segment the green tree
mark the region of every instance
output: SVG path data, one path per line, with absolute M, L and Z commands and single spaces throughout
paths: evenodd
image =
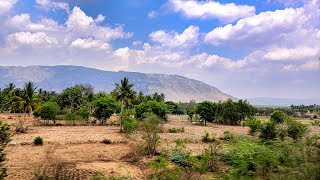
M 94 101 L 94 109 L 93 116 L 100 120 L 102 120 L 103 123 L 105 123 L 106 119 L 110 118 L 111 115 L 115 112 L 117 107 L 116 108 L 116 103 L 112 98 L 105 96 L 107 97 L 101 97 Z
M 142 135 L 143 140 L 145 140 L 146 144 L 145 148 L 147 156 L 148 155 L 155 155 L 156 153 L 156 149 L 159 143 L 160 138 L 159 134 L 161 131 L 160 122 L 161 124 L 159 117 L 153 114 L 148 114 L 146 118 L 140 123 L 140 128 L 143 133 L 143 137 Z
M 286 114 L 281 110 L 276 110 L 272 112 L 270 116 L 271 123 L 272 122 L 278 124 L 284 123 L 285 121 L 289 119 L 287 115 L 288 114 Z
M 35 96 L 36 94 L 35 92 L 37 88 L 32 82 L 29 82 L 24 85 L 23 94 L 24 95 L 20 98 L 19 105 L 21 109 L 22 107 L 24 114 L 24 120 L 27 113 L 31 114 L 33 110 L 37 110 L 40 109 L 40 106 L 37 104 L 39 100 L 40 99 Z
M 211 122 L 214 121 L 216 114 L 216 104 L 212 102 L 206 101 L 199 103 L 196 107 L 195 112 L 196 114 L 200 114 L 199 115 L 204 122 L 204 124 L 205 126 L 207 121 Z
M 166 104 L 162 103 L 163 102 L 153 101 L 146 101 L 148 102 L 143 102 L 136 106 L 135 108 L 135 112 L 136 118 L 141 119 L 143 119 L 145 113 L 152 113 L 163 119 L 167 119 L 167 109 Z
M 48 101 L 50 102 L 45 102 L 45 103 L 41 105 L 41 109 L 39 110 L 39 114 L 42 119 L 45 120 L 54 120 L 54 125 L 55 123 L 56 117 L 60 108 L 58 104 L 56 102 L 52 102 Z
M 125 107 L 131 105 L 131 102 L 135 95 L 136 94 L 134 90 L 133 89 L 134 84 L 130 84 L 129 80 L 126 76 L 124 79 L 122 79 L 120 84 L 116 83 L 116 88 L 113 90 L 112 94 L 115 96 L 116 100 L 120 102 L 120 106 L 121 108 L 120 113 L 121 115 Z M 122 128 L 121 119 L 120 121 L 120 131 L 122 132 L 123 129 Z

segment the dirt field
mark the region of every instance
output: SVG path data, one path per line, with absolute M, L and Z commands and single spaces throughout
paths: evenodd
M 125 177 L 129 179 L 146 179 L 148 172 L 147 162 L 148 158 L 135 159 L 136 147 L 139 142 L 133 138 L 120 133 L 117 126 L 34 126 L 34 121 L 31 117 L 26 120 L 30 126 L 30 128 L 27 133 L 19 134 L 15 134 L 5 151 L 7 154 L 6 164 L 8 171 L 8 175 L 7 179 L 32 179 L 34 172 L 41 167 L 47 167 L 47 171 L 56 174 L 65 174 L 72 179 L 88 179 L 96 170 L 108 176 Z M 223 136 L 223 131 L 229 131 L 237 135 L 245 135 L 249 132 L 247 127 L 217 125 L 209 123 L 206 127 L 189 123 L 186 116 L 170 116 L 168 123 L 164 124 L 164 133 L 161 133 L 161 144 L 159 148 L 160 151 L 165 151 L 174 145 L 174 141 L 178 139 L 185 139 L 188 143 L 187 147 L 195 153 L 201 152 L 206 145 L 201 142 L 201 136 L 206 132 L 213 133 L 216 137 Z M 18 118 L 14 116 L 11 120 L 8 115 L 0 115 L 1 120 L 10 124 L 18 122 Z M 36 146 L 32 144 L 33 140 L 37 136 L 41 136 L 44 140 L 44 146 Z M 181 133 L 168 133 L 168 129 L 173 127 L 178 128 L 184 127 L 185 132 Z M 104 144 L 100 142 L 106 138 L 111 140 L 113 144 Z M 320 132 L 320 127 L 311 127 L 311 132 Z

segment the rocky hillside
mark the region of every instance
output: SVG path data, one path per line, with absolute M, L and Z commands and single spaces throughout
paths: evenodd
M 233 98 L 233 97 L 220 91 L 214 87 L 199 81 L 176 75 L 154 74 L 149 74 L 134 72 L 129 72 L 119 71 L 121 72 L 104 71 L 95 69 L 76 66 L 34 66 L 22 67 L 12 66 L 8 67 L 0 66 L 0 87 L 2 88 L 11 81 L 21 88 L 26 81 L 32 81 L 38 86 L 44 89 L 57 91 L 59 92 L 67 87 L 77 84 L 91 84 L 95 89 L 97 91 L 101 90 L 109 92 L 114 88 L 114 83 L 119 82 L 124 77 L 128 77 L 131 82 L 135 85 L 134 87 L 136 91 L 141 91 L 146 94 L 150 94 L 155 92 L 164 93 L 166 96 L 166 100 L 186 102 L 191 100 L 200 101 L 208 100 L 213 101 L 223 101 L 229 98 Z

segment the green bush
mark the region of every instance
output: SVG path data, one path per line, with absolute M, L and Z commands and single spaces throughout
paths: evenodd
M 7 175 L 7 170 L 4 163 L 5 159 L 5 154 L 4 149 L 6 146 L 10 141 L 10 126 L 6 124 L 4 124 L 1 120 L 0 123 L 0 179 L 4 179 Z
M 184 127 L 178 128 L 172 127 L 174 128 L 170 128 L 168 129 L 169 133 L 177 133 L 184 132 L 184 130 L 185 132 Z
M 79 114 L 83 119 L 88 120 L 90 116 L 90 114 L 89 110 L 87 106 L 84 106 L 80 108 L 79 113 Z
M 103 121 L 103 123 L 117 110 L 117 106 L 115 101 L 113 99 L 106 96 L 105 97 L 101 97 L 94 101 L 94 109 L 93 116 L 97 118 L 98 119 Z
M 203 141 L 201 142 L 210 143 L 216 141 L 216 140 L 213 134 L 211 138 L 210 135 L 208 132 L 204 132 L 206 133 L 203 135 L 201 140 Z
M 162 131 L 160 124 L 161 123 L 161 119 L 159 119 L 159 117 L 153 114 L 149 114 L 146 118 L 141 121 L 140 126 L 139 124 L 140 129 L 143 133 L 142 138 L 145 142 L 145 151 L 147 155 L 155 155 L 157 151 L 157 147 L 159 143 L 160 139 L 159 133 Z
M 267 175 L 269 172 L 273 172 L 277 167 L 280 163 L 278 157 L 278 153 L 273 151 L 265 145 L 261 144 L 248 140 L 240 140 L 232 144 L 229 144 L 224 155 L 227 162 L 229 162 L 232 167 L 230 172 L 233 176 L 237 177 L 242 176 L 247 177 L 254 176 L 255 174 L 263 176 Z
M 280 124 L 286 122 L 284 121 L 288 120 L 288 115 L 281 110 L 276 110 L 272 112 L 270 116 L 270 121 L 276 124 Z
M 277 136 L 277 132 L 276 125 L 274 123 L 270 122 L 269 122 L 265 124 L 261 127 L 260 139 L 261 138 L 265 140 L 271 140 L 276 138 Z
M 35 137 L 33 142 L 35 146 L 36 145 L 43 145 L 43 138 L 40 136 L 36 136 L 38 137 Z
M 136 119 L 135 119 L 130 111 L 125 111 L 121 114 L 120 118 L 122 122 L 122 129 L 123 127 L 122 131 L 126 133 L 131 133 L 137 130 L 138 126 L 138 123 Z
M 287 127 L 288 135 L 288 136 L 294 139 L 294 140 L 302 138 L 303 136 L 307 131 L 308 130 L 307 127 L 299 122 L 295 121 L 290 121 L 288 124 L 288 129 Z
M 55 102 L 49 102 L 51 101 L 47 102 L 41 105 L 41 109 L 39 110 L 39 114 L 42 119 L 47 120 L 55 120 L 57 115 L 60 108 L 58 104 Z
M 311 125 L 316 126 L 320 126 L 320 121 L 319 120 L 315 120 L 311 122 Z
M 135 108 L 135 112 L 136 118 L 141 119 L 145 118 L 144 114 L 149 113 L 150 113 L 154 114 L 163 119 L 167 119 L 167 105 L 164 103 L 156 101 L 146 101 L 148 102 L 143 102 L 136 106 Z
M 252 135 L 256 134 L 261 128 L 262 126 L 261 121 L 256 118 L 250 118 L 246 121 L 246 125 L 249 126 L 250 130 L 249 133 Z

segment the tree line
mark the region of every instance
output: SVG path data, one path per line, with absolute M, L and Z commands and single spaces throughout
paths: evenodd
M 60 120 L 78 120 L 83 119 L 88 121 L 91 116 L 97 119 L 104 123 L 113 113 L 121 114 L 125 111 L 129 110 L 137 119 L 143 119 L 145 113 L 152 113 L 165 120 L 168 114 L 187 114 L 192 118 L 197 115 L 204 123 L 209 122 L 237 125 L 242 121 L 249 117 L 253 116 L 256 111 L 255 108 L 246 101 L 240 100 L 236 102 L 229 100 L 217 103 L 206 101 L 199 103 L 192 101 L 185 103 L 181 102 L 177 103 L 170 101 L 165 101 L 165 95 L 157 92 L 146 96 L 143 92 L 139 92 L 134 91 L 134 84 L 130 83 L 128 78 L 125 77 L 120 83 L 116 83 L 114 89 L 109 93 L 101 91 L 95 93 L 94 88 L 90 85 L 79 84 L 65 89 L 60 93 L 53 91 L 47 91 L 41 88 L 36 87 L 34 83 L 28 82 L 21 88 L 16 87 L 13 83 L 9 83 L 2 91 L 0 88 L 0 111 L 6 111 L 18 113 L 23 113 L 24 117 L 33 113 L 36 117 L 40 117 L 45 120 Z

